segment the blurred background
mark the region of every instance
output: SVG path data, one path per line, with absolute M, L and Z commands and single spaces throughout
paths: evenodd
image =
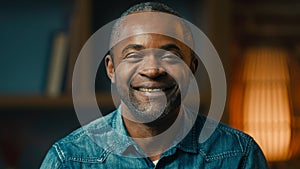
M 0 78 L 0 168 L 7 169 L 39 168 L 42 161 L 47 151 L 54 142 L 66 135 L 80 126 L 73 107 L 71 91 L 72 87 L 72 74 L 76 58 L 87 39 L 95 32 L 109 22 L 119 17 L 121 13 L 132 5 L 143 1 L 131 0 L 42 0 L 20 0 L 8 1 L 0 0 L 0 7 Z M 296 0 L 187 0 L 164 0 L 163 2 L 175 9 L 186 19 L 201 29 L 209 38 L 219 54 L 226 73 L 228 93 L 227 102 L 223 116 L 221 121 L 252 135 L 262 148 L 268 159 L 271 168 L 279 168 L 294 169 L 300 166 L 299 141 L 300 85 L 300 2 Z M 95 82 L 97 99 L 101 111 L 107 113 L 115 108 L 110 95 L 110 84 L 101 62 Z M 208 76 L 202 64 L 196 75 L 199 85 L 201 97 L 201 112 L 206 113 L 210 105 L 210 85 Z M 83 69 L 88 68 L 88 62 Z

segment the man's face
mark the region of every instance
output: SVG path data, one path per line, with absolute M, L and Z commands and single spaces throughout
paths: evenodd
M 192 58 L 190 49 L 178 40 L 167 36 L 147 33 L 148 34 L 141 34 L 124 39 L 112 48 L 113 56 L 107 56 L 106 59 L 107 71 L 112 82 L 114 84 L 121 99 L 121 103 L 124 108 L 130 111 L 124 111 L 126 118 L 143 123 L 147 123 L 155 120 L 177 115 L 170 113 L 180 106 L 181 96 L 188 87 L 191 76 L 191 72 L 190 67 L 194 73 L 197 66 L 197 61 Z

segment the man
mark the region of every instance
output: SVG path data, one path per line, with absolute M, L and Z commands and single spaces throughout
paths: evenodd
M 123 14 L 121 19 L 115 25 L 111 37 L 111 48 L 105 59 L 107 73 L 121 101 L 119 108 L 105 117 L 100 118 L 85 126 L 75 131 L 52 146 L 45 158 L 41 168 L 258 168 L 263 169 L 268 167 L 264 156 L 260 148 L 250 136 L 222 124 L 218 124 L 212 134 L 203 142 L 199 142 L 201 130 L 205 130 L 204 122 L 208 120 L 213 124 L 217 123 L 200 115 L 194 110 L 184 104 L 186 98 L 189 94 L 189 86 L 198 67 L 198 59 L 193 50 L 193 39 L 188 24 L 178 18 L 178 14 L 170 8 L 160 3 L 141 3 L 131 8 Z

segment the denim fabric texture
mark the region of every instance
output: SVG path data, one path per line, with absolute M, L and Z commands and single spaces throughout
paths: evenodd
M 254 140 L 246 134 L 221 123 L 220 122 L 212 135 L 203 143 L 198 143 L 198 138 L 206 118 L 202 116 L 198 117 L 193 127 L 182 141 L 173 146 L 162 154 L 156 166 L 152 162 L 149 158 L 133 158 L 129 156 L 123 156 L 115 152 L 125 152 L 132 147 L 138 152 L 138 148 L 132 141 L 121 138 L 117 135 L 110 133 L 112 129 L 123 134 L 127 134 L 126 130 L 122 121 L 121 113 L 118 109 L 106 116 L 98 119 L 85 126 L 81 127 L 64 138 L 56 142 L 49 150 L 41 166 L 41 169 L 58 169 L 62 168 L 87 169 L 138 169 L 155 168 L 178 169 L 218 169 L 222 168 L 227 169 L 267 169 L 268 165 L 264 156 L 260 148 Z M 101 142 L 95 141 L 98 137 Z M 110 147 L 110 149 L 101 147 Z M 102 144 L 106 146 L 98 146 Z

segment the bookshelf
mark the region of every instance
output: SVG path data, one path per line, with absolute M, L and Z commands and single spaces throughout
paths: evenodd
M 0 2 L 0 11 L 1 17 L 6 24 L 0 28 L 0 42 L 2 47 L 4 47 L 0 57 L 0 74 L 2 78 L 0 80 L 0 134 L 4 137 L 0 137 L 0 168 L 39 168 L 45 154 L 53 143 L 60 138 L 66 135 L 80 126 L 74 109 L 71 90 L 72 82 L 72 73 L 76 59 L 83 45 L 92 33 L 92 0 L 69 0 L 65 1 L 53 0 L 46 0 L 41 2 L 34 0 L 24 1 L 18 0 L 15 2 Z M 101 112 L 106 113 L 110 112 L 114 107 L 109 91 L 105 90 L 97 90 L 96 96 Z M 104 83 L 108 84 L 108 79 L 104 79 Z M 101 86 L 102 80 L 97 79 Z
M 6 13 L 5 20 L 13 20 L 7 23 L 7 28 L 2 28 L 3 33 L 5 30 L 12 29 L 8 34 L 19 33 L 18 35 L 11 35 L 11 37 L 4 37 L 0 43 L 11 47 L 3 51 L 0 61 L 1 63 L 2 80 L 0 82 L 0 109 L 21 107 L 29 109 L 37 107 L 41 108 L 58 107 L 72 107 L 71 91 L 72 79 L 72 73 L 77 56 L 82 46 L 91 34 L 91 0 L 71 0 L 63 2 L 56 0 L 53 1 L 47 0 L 43 3 L 32 0 L 27 3 L 18 0 L 19 4 L 5 2 L 1 2 L 3 10 L 2 14 Z M 17 50 L 12 50 L 14 42 L 19 39 L 28 39 L 24 43 L 25 47 Z M 26 21 L 15 18 L 10 12 L 21 11 L 15 14 Z M 34 37 L 29 42 L 30 36 L 40 36 L 39 39 Z M 27 56 L 22 56 L 23 52 Z M 24 48 L 33 48 L 27 50 Z M 33 9 L 26 9 L 30 7 Z M 47 29 L 42 27 L 49 27 Z M 42 32 L 38 34 L 35 32 Z M 34 16 L 41 15 L 38 17 Z

